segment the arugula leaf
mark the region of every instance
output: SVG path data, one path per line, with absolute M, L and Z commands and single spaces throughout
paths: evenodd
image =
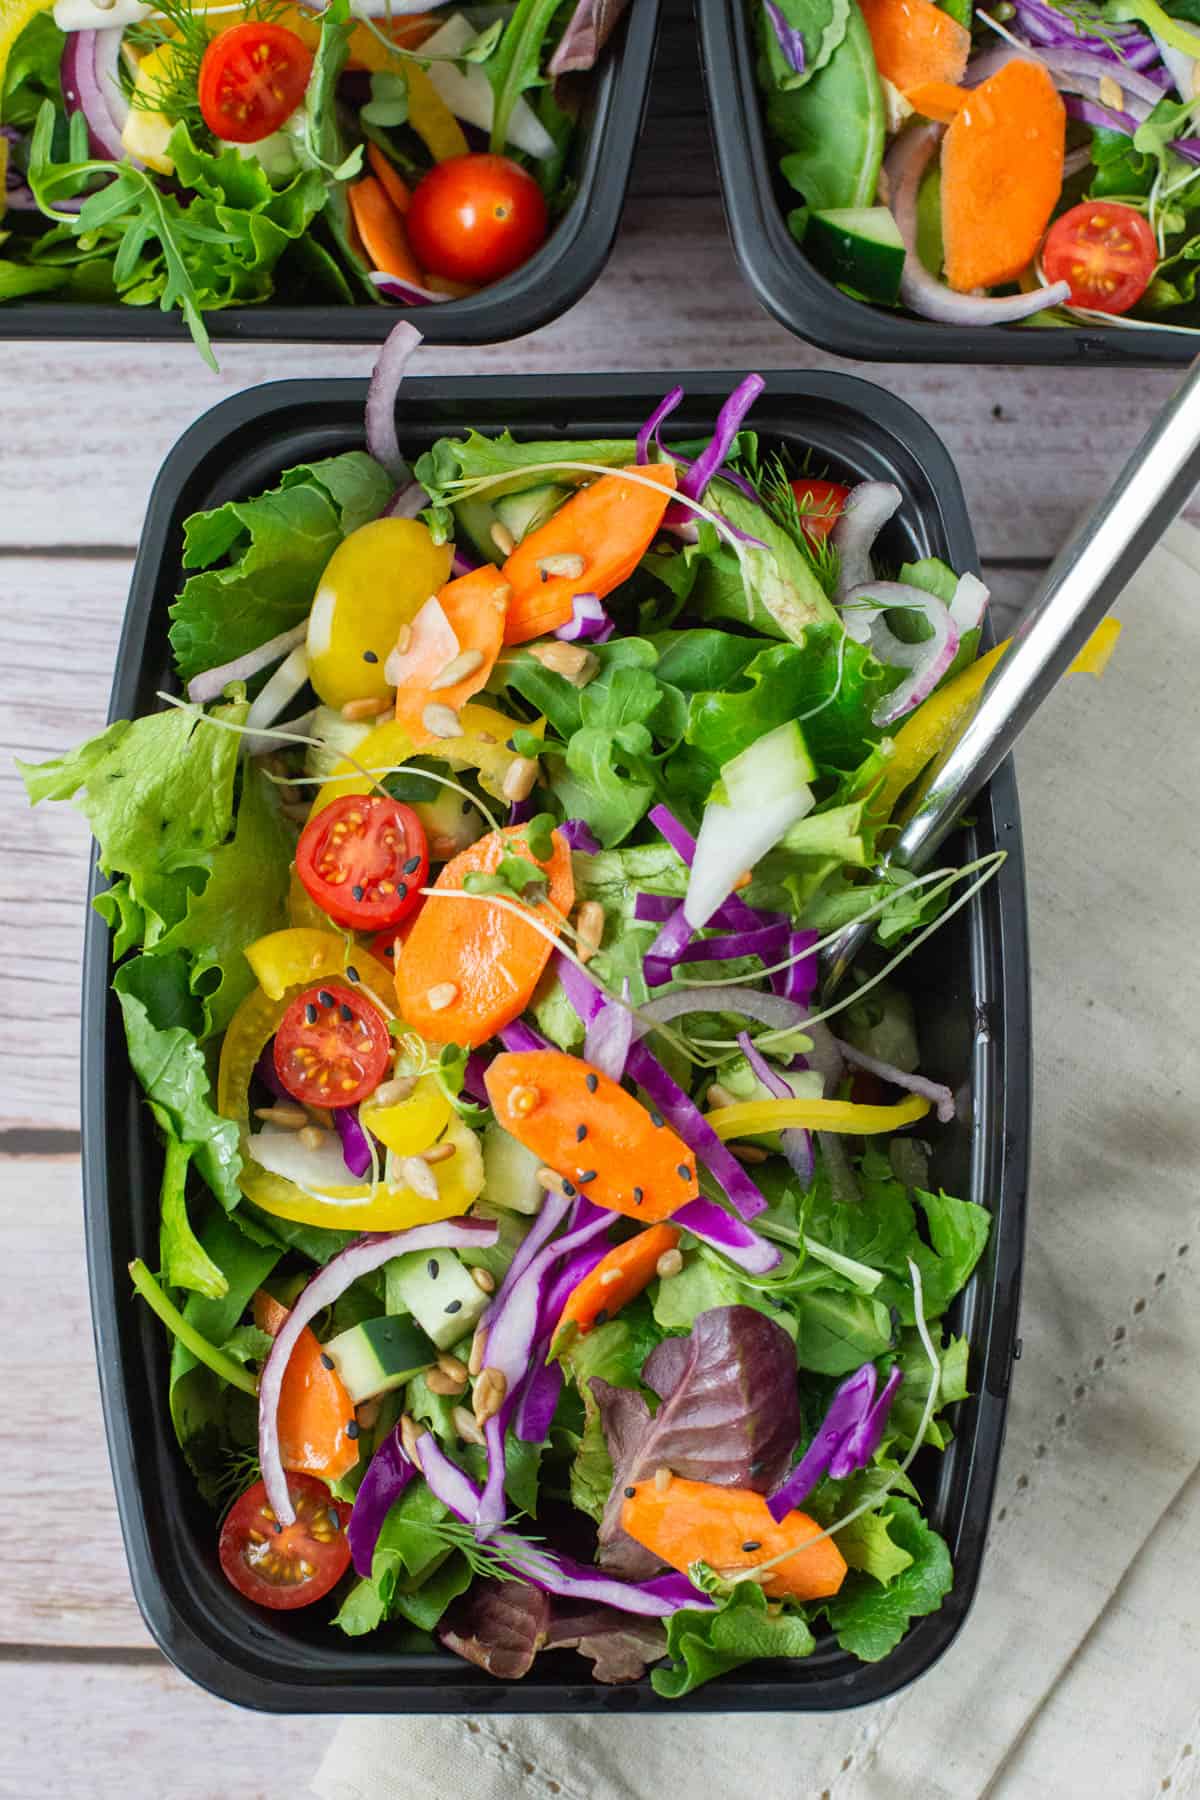
M 504 154 L 508 146 L 508 130 L 513 109 L 519 97 L 528 89 L 542 84 L 541 62 L 546 38 L 562 0 L 519 0 L 494 50 L 481 64 L 495 93 L 489 148 L 493 154 Z
M 463 439 L 441 438 L 416 462 L 415 479 L 425 488 L 434 504 L 451 504 L 460 497 L 457 483 L 511 476 L 511 481 L 498 481 L 485 492 L 489 501 L 535 484 L 534 476 L 553 471 L 564 457 L 571 461 L 595 463 L 609 467 L 632 465 L 637 457 L 635 440 L 553 441 L 520 442 L 508 431 L 489 437 L 472 428 Z M 563 470 L 562 481 L 572 483 L 585 478 Z
M 796 1658 L 810 1655 L 816 1644 L 807 1622 L 797 1613 L 785 1610 L 772 1617 L 763 1590 L 752 1582 L 738 1583 L 726 1602 L 715 1611 L 679 1610 L 667 1620 L 668 1654 L 674 1665 L 662 1665 L 651 1671 L 651 1683 L 658 1696 L 675 1700 L 695 1690 L 706 1682 L 751 1661 L 774 1658 Z
M 822 1606 L 842 1648 L 866 1662 L 880 1661 L 902 1639 L 912 1620 L 937 1611 L 954 1583 L 949 1551 L 943 1539 L 929 1526 L 913 1503 L 903 1498 L 889 1497 L 891 1539 L 911 1560 L 909 1566 L 895 1576 L 886 1587 L 865 1572 L 848 1575 L 840 1592 Z

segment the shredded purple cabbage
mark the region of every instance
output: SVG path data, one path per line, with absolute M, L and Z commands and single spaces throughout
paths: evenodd
M 636 443 L 636 461 L 640 466 L 650 462 L 649 450 L 652 441 L 661 454 L 663 448 L 658 434 L 661 426 L 683 401 L 685 392 L 682 386 L 677 385 L 668 392 L 638 431 Z
M 558 829 L 572 851 L 593 854 L 599 853 L 602 847 L 587 823 L 580 819 L 568 819 Z
M 761 375 L 753 373 L 744 378 L 720 409 L 712 439 L 700 457 L 696 460 L 679 485 L 679 492 L 693 500 L 700 500 L 709 482 L 726 461 L 730 450 L 746 416 L 766 385 Z
M 898 1365 L 893 1367 L 882 1390 L 876 1395 L 878 1377 L 875 1365 L 869 1361 L 840 1385 L 807 1451 L 766 1503 L 776 1523 L 802 1504 L 825 1474 L 840 1480 L 867 1466 L 881 1443 L 892 1400 L 904 1376 Z
M 763 0 L 764 7 L 785 61 L 794 72 L 802 73 L 806 67 L 803 31 L 791 27 L 776 0 Z
M 355 1571 L 366 1579 L 371 1576 L 374 1551 L 382 1526 L 391 1507 L 404 1491 L 417 1473 L 416 1468 L 404 1452 L 398 1425 L 383 1441 L 373 1455 L 356 1495 L 347 1529 L 347 1535 Z
M 359 1119 L 359 1110 L 357 1106 L 333 1108 L 333 1119 L 341 1144 L 344 1161 L 350 1174 L 356 1178 L 363 1178 L 371 1169 L 372 1157 L 368 1136 Z

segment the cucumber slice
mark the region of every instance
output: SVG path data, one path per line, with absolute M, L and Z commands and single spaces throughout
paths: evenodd
M 904 244 L 892 213 L 885 206 L 814 211 L 809 217 L 804 244 L 814 263 L 832 280 L 850 287 L 871 300 L 893 305 L 898 301 L 905 254 Z
M 493 1120 L 484 1130 L 482 1144 L 485 1173 L 484 1195 L 492 1206 L 530 1215 L 540 1212 L 547 1191 L 537 1181 L 537 1171 L 542 1165 L 539 1158 Z
M 720 772 L 721 799 L 735 809 L 744 807 L 751 812 L 774 801 L 793 797 L 817 776 L 817 771 L 810 755 L 800 725 L 788 722 L 761 736 L 737 756 L 723 765 Z
M 447 860 L 472 844 L 483 834 L 486 828 L 482 814 L 455 789 L 429 779 L 422 774 L 423 762 L 417 761 L 384 777 L 386 789 L 392 797 L 412 807 L 420 820 L 429 842 L 431 856 L 437 861 Z
M 310 736 L 323 740 L 323 748 L 311 743 L 305 750 L 304 769 L 306 775 L 327 780 L 346 757 L 354 753 L 358 746 L 374 727 L 373 724 L 346 720 L 339 711 L 321 704 L 315 709 Z
M 436 1360 L 436 1352 L 428 1337 L 407 1318 L 395 1316 L 377 1316 L 364 1321 L 324 1343 L 321 1350 L 333 1361 L 336 1370 L 354 1404 L 399 1387 Z
M 498 521 L 496 512 L 491 503 L 482 499 L 472 499 L 455 502 L 453 509 L 458 530 L 465 535 L 476 552 L 485 559 L 499 565 L 504 559 L 491 534 L 492 528 Z
M 502 496 L 493 503 L 496 517 L 512 536 L 515 544 L 520 544 L 526 535 L 545 524 L 568 496 L 568 489 L 554 484 L 543 484 L 514 494 Z
M 472 1330 L 488 1303 L 489 1296 L 478 1287 L 454 1251 L 443 1249 L 431 1253 L 415 1252 L 394 1259 L 386 1265 L 385 1290 L 388 1313 L 409 1312 L 438 1349 L 446 1349 Z

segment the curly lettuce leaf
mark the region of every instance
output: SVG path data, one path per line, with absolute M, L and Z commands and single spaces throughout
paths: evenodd
M 737 1584 L 727 1601 L 715 1611 L 679 1610 L 667 1621 L 668 1655 L 672 1661 L 653 1670 L 650 1679 L 656 1693 L 666 1699 L 680 1699 L 714 1678 L 755 1660 L 806 1657 L 816 1645 L 806 1620 L 788 1609 L 772 1615 L 762 1589 L 752 1582 Z
M 841 1647 L 866 1662 L 880 1661 L 900 1642 L 913 1620 L 937 1611 L 954 1583 L 948 1547 L 908 1499 L 892 1497 L 888 1503 L 891 1519 L 889 1530 L 893 1543 L 910 1558 L 909 1564 L 885 1585 L 869 1574 L 856 1571 L 848 1574 L 840 1592 L 822 1606 Z

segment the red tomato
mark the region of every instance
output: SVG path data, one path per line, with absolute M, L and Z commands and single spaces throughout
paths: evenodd
M 427 271 L 453 281 L 478 285 L 494 281 L 523 264 L 544 241 L 547 231 L 547 209 L 538 183 L 510 158 L 489 154 L 470 154 L 442 161 L 423 177 L 413 192 L 405 223 L 410 245 L 419 264 Z
M 1071 304 L 1111 314 L 1124 314 L 1144 295 L 1159 259 L 1155 237 L 1144 215 L 1127 205 L 1102 200 L 1084 202 L 1068 210 L 1052 224 L 1042 247 L 1042 266 L 1048 282 L 1068 281 Z
M 297 34 L 277 24 L 247 21 L 220 32 L 205 49 L 198 81 L 198 100 L 205 122 L 218 138 L 239 143 L 258 142 L 278 129 L 303 100 L 313 66 L 313 56 Z
M 390 1038 L 387 1023 L 375 1005 L 361 990 L 330 985 L 314 987 L 300 994 L 290 1004 L 275 1035 L 274 1066 L 281 1083 L 294 1098 L 304 1104 L 335 1108 L 357 1104 L 379 1085 L 390 1060 Z
M 790 483 L 801 517 L 801 530 L 811 545 L 819 545 L 828 537 L 841 513 L 850 490 L 845 485 L 829 480 L 801 477 Z
M 218 1553 L 222 1571 L 231 1584 L 250 1601 L 273 1610 L 292 1610 L 312 1603 L 326 1595 L 345 1572 L 351 1556 L 345 1529 L 351 1512 L 350 1505 L 334 1501 L 325 1485 L 312 1476 L 291 1472 L 287 1477 L 289 1495 L 297 1515 L 294 1524 L 281 1529 L 267 1503 L 264 1484 L 260 1479 L 233 1504 L 221 1528 Z
M 404 921 L 401 928 L 384 930 L 374 935 L 368 945 L 368 950 L 394 974 L 396 966 L 396 957 L 415 922 L 415 915 Z
M 850 1099 L 854 1104 L 875 1105 L 887 1104 L 890 1098 L 888 1089 L 883 1081 L 872 1072 L 854 1068 L 851 1072 Z
M 296 872 L 307 893 L 336 923 L 351 929 L 375 932 L 394 926 L 420 905 L 420 890 L 427 880 L 429 865 L 426 833 L 413 808 L 383 795 L 353 795 L 336 798 L 305 825 L 297 847 Z

